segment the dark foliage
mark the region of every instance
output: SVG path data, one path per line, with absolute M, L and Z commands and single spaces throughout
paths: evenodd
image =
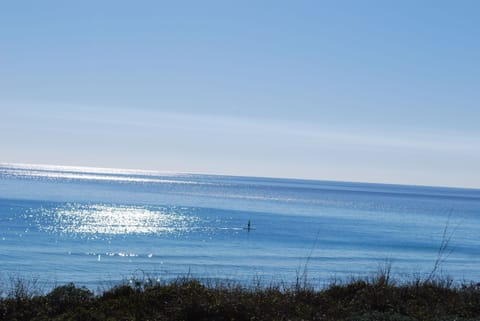
M 19 291 L 11 291 L 11 295 L 0 299 L 0 320 L 18 321 L 25 320 L 123 320 L 239 320 L 297 320 L 374 321 L 457 320 L 467 321 L 480 320 L 480 288 L 473 283 L 454 287 L 452 281 L 418 280 L 409 283 L 395 284 L 387 272 L 371 279 L 361 280 L 353 280 L 345 284 L 333 284 L 322 290 L 315 290 L 308 286 L 287 288 L 276 286 L 250 288 L 237 285 L 220 284 L 207 286 L 197 280 L 189 279 L 182 279 L 166 284 L 160 284 L 148 281 L 135 282 L 132 286 L 128 285 L 117 286 L 98 295 L 94 295 L 90 290 L 69 284 L 55 288 L 47 295 L 31 294 L 24 284 L 18 283 Z

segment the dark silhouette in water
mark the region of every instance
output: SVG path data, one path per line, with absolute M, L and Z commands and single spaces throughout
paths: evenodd
M 244 227 L 244 229 L 250 232 L 250 231 L 256 229 L 251 226 L 251 221 L 249 220 L 248 219 L 247 227 Z

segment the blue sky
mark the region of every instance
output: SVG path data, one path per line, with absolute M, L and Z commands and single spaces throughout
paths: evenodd
M 0 162 L 31 163 L 149 169 L 173 171 L 449 186 L 480 187 L 480 89 L 480 23 L 478 19 L 480 4 L 476 1 L 112 1 L 47 1 L 2 1 L 0 10 Z

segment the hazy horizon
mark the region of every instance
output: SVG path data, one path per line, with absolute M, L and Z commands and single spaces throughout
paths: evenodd
M 18 168 L 23 170 L 27 170 L 31 169 L 44 171 L 63 171 L 79 173 L 112 174 L 134 174 L 150 176 L 151 175 L 196 175 L 234 177 L 259 178 L 285 180 L 314 181 L 321 182 L 346 183 L 350 183 L 388 185 L 428 187 L 463 189 L 480 190 L 480 188 L 474 187 L 449 186 L 441 185 L 428 185 L 401 183 L 395 183 L 368 181 L 336 180 L 321 179 L 317 178 L 293 177 L 288 177 L 253 175 L 237 175 L 226 173 L 194 172 L 178 171 L 171 171 L 154 169 L 130 168 L 113 168 L 75 165 L 69 164 L 37 164 L 15 163 L 0 162 L 0 167 L 7 167 Z M 82 178 L 76 176 L 74 178 Z

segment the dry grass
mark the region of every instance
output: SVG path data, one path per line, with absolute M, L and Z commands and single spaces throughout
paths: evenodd
M 368 321 L 395 320 L 399 321 L 426 320 L 480 320 L 480 287 L 475 284 L 454 285 L 450 279 L 415 279 L 408 282 L 399 282 L 393 279 L 390 272 L 390 267 L 386 265 L 373 278 L 355 279 L 345 283 L 333 283 L 320 290 L 316 290 L 302 281 L 291 287 L 280 285 L 246 287 L 238 284 L 212 283 L 205 283 L 189 278 L 181 278 L 165 284 L 158 283 L 155 279 L 137 280 L 133 283 L 117 286 L 96 295 L 86 288 L 76 287 L 72 284 L 57 287 L 47 294 L 39 294 L 32 284 L 16 279 L 6 297 L 0 299 L 0 320 L 186 320 L 323 320 Z

